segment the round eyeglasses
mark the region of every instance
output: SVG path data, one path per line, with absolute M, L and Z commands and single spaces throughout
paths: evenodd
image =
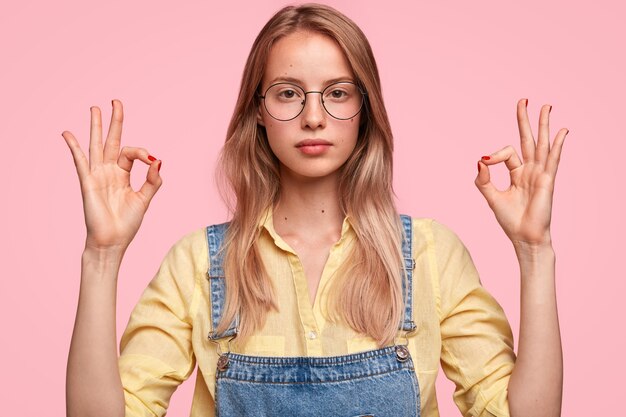
M 305 107 L 307 95 L 313 93 L 319 93 L 322 105 L 327 113 L 334 118 L 340 120 L 347 120 L 353 118 L 361 111 L 366 93 L 361 90 L 362 89 L 352 82 L 337 82 L 329 85 L 321 91 L 304 91 L 304 89 L 296 84 L 281 82 L 269 86 L 264 95 L 258 97 L 264 100 L 265 109 L 272 118 L 281 121 L 288 121 L 297 118 Z

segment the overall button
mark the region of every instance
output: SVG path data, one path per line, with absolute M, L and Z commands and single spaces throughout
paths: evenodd
M 307 334 L 307 338 L 312 340 L 317 338 L 317 333 L 314 331 L 309 331 Z
M 404 346 L 396 346 L 395 349 L 396 357 L 399 362 L 404 362 L 408 359 L 410 355 L 408 349 Z
M 226 370 L 229 366 L 229 360 L 228 356 L 224 355 L 220 355 L 220 356 L 218 359 L 217 366 L 218 370 L 222 372 Z

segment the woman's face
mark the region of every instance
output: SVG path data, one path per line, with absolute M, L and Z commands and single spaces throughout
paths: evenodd
M 338 120 L 328 114 L 321 103 L 321 94 L 311 93 L 306 95 L 306 105 L 298 117 L 288 121 L 279 121 L 270 116 L 262 102 L 259 108 L 258 123 L 265 127 L 270 147 L 280 162 L 281 177 L 289 176 L 298 181 L 334 176 L 353 152 L 358 138 L 360 113 L 348 120 Z M 281 82 L 287 82 L 299 85 L 305 91 L 322 91 L 326 87 L 336 81 L 355 81 L 346 57 L 332 38 L 314 32 L 296 32 L 282 38 L 273 45 L 269 55 L 261 88 L 263 95 L 269 86 Z M 325 145 L 303 146 L 304 140 L 324 140 Z M 281 97 L 294 95 L 291 91 L 281 92 Z

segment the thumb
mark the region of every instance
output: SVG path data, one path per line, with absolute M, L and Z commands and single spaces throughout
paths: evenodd
M 475 184 L 478 189 L 485 198 L 490 207 L 495 199 L 496 195 L 498 191 L 490 180 L 490 176 L 489 167 L 482 162 L 483 161 L 478 161 L 478 174 L 475 180 Z
M 152 199 L 162 184 L 162 179 L 159 173 L 162 162 L 161 160 L 156 160 L 151 163 L 147 173 L 146 180 L 139 191 L 146 199 L 149 204 Z

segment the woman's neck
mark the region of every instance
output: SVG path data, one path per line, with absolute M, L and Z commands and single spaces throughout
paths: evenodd
M 275 206 L 273 212 L 274 227 L 278 234 L 282 236 L 320 237 L 331 236 L 338 239 L 341 234 L 342 223 L 345 217 L 340 208 L 337 178 L 333 175 L 328 177 L 312 179 L 308 181 L 295 180 L 288 176 L 281 177 L 281 187 L 279 201 Z

